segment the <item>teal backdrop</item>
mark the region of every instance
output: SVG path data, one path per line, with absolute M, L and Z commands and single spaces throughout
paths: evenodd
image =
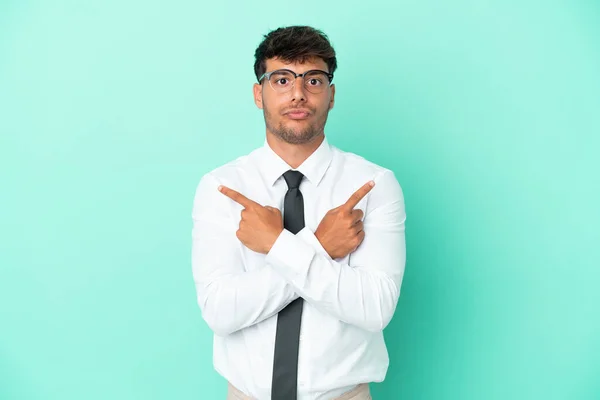
M 265 136 L 263 117 L 252 101 L 254 49 L 269 30 L 292 24 L 309 24 L 327 32 L 338 54 L 337 97 L 325 131 L 331 143 L 393 170 L 405 192 L 407 216 L 407 265 L 399 304 L 393 322 L 384 330 L 392 362 L 385 382 L 373 385 L 374 400 L 496 400 L 519 399 L 600 400 L 600 161 L 600 4 L 596 1 L 346 1 L 263 2 L 2 0 L 0 10 L 0 400 L 101 400 L 224 399 L 227 384 L 212 368 L 212 336 L 197 307 L 190 265 L 192 199 L 201 175 L 260 146 Z

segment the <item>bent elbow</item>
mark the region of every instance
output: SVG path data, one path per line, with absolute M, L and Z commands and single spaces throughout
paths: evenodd
M 379 331 L 383 331 L 390 323 L 393 318 L 395 308 L 394 308 L 385 314 L 381 321 L 379 325 Z
M 379 316 L 379 317 L 366 320 L 363 328 L 370 332 L 376 333 L 381 332 L 388 326 L 392 319 L 393 315 L 393 309 L 391 312 L 387 312 Z
M 237 331 L 233 321 L 225 316 L 229 315 L 229 313 L 220 311 L 208 299 L 202 300 L 199 296 L 198 300 L 198 304 L 201 311 L 202 318 L 214 334 L 218 336 L 227 336 Z
M 399 295 L 398 291 L 393 283 L 391 283 L 387 288 L 388 290 L 383 292 L 386 294 L 381 297 L 377 311 L 372 313 L 372 318 L 366 318 L 366 324 L 365 329 L 371 332 L 381 332 L 389 325 L 394 315 L 398 301 Z
M 221 318 L 212 318 L 208 317 L 203 313 L 203 318 L 206 323 L 213 333 L 218 336 L 226 336 L 231 334 L 235 332 L 236 330 L 231 324 Z

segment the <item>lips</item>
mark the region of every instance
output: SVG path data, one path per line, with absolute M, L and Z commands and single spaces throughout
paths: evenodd
M 307 118 L 310 114 L 310 112 L 306 110 L 302 110 L 298 109 L 299 110 L 291 110 L 285 113 L 285 115 L 292 119 L 298 120 L 299 119 L 303 119 Z

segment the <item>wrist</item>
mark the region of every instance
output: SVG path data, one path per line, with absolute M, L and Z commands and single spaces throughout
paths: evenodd
M 328 248 L 327 248 L 325 244 L 325 240 L 322 237 L 321 231 L 320 233 L 318 229 L 314 232 L 314 235 L 317 240 L 325 252 L 331 257 L 332 257 L 330 252 Z

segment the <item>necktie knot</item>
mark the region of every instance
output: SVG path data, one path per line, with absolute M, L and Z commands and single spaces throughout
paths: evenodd
M 288 170 L 288 171 L 283 174 L 283 176 L 288 186 L 288 189 L 295 189 L 299 188 L 301 182 L 304 175 L 299 171 Z

